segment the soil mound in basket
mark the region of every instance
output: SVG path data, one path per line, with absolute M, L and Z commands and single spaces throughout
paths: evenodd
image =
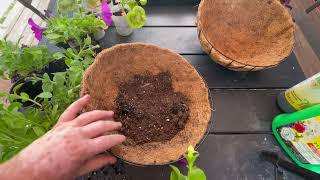
M 134 43 L 130 44 L 121 44 L 105 50 L 98 54 L 94 62 L 86 71 L 82 80 L 81 95 L 89 94 L 91 98 L 90 104 L 85 109 L 85 111 L 96 110 L 111 110 L 116 112 L 115 120 L 123 122 L 124 128 L 118 133 L 123 133 L 127 135 L 126 142 L 111 149 L 111 153 L 120 158 L 132 163 L 143 165 L 163 164 L 178 160 L 186 151 L 189 145 L 196 146 L 201 142 L 207 130 L 211 117 L 211 109 L 208 90 L 203 80 L 196 70 L 181 56 L 169 50 L 154 45 L 139 43 Z M 163 123 L 170 123 L 171 126 L 164 126 Z M 130 98 L 139 98 L 136 102 Z M 141 124 L 141 132 L 136 129 L 140 127 Z M 143 89 L 148 90 L 143 94 Z M 128 116 L 129 120 L 125 121 Z M 157 131 L 159 127 L 161 131 Z
M 241 71 L 254 71 L 276 66 L 291 54 L 294 44 L 294 23 L 286 8 L 277 0 L 202 0 L 199 6 L 197 22 L 199 37 L 202 48 L 216 62 L 232 70 Z
M 119 94 L 116 99 L 117 109 L 115 119 L 116 121 L 120 121 L 123 125 L 121 132 L 127 137 L 132 140 L 131 145 L 152 142 L 163 142 L 172 139 L 179 131 L 183 129 L 188 119 L 189 115 L 188 101 L 186 96 L 179 92 L 174 92 L 172 86 L 171 75 L 167 72 L 163 72 L 156 75 L 153 75 L 149 73 L 142 75 L 136 75 L 127 82 L 120 86 Z

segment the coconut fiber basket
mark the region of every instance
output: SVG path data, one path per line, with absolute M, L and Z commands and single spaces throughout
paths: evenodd
M 137 43 L 117 45 L 105 50 L 98 54 L 94 62 L 86 71 L 83 78 L 81 90 L 81 95 L 89 94 L 91 98 L 90 104 L 84 109 L 88 111 L 97 109 L 102 110 L 116 110 L 116 98 L 119 92 L 119 88 L 122 83 L 126 82 L 135 75 L 149 73 L 156 75 L 162 72 L 168 72 L 171 74 L 172 86 L 175 92 L 181 92 L 188 98 L 189 104 L 189 117 L 184 129 L 178 132 L 171 140 L 163 142 L 153 142 L 131 146 L 124 143 L 111 149 L 111 153 L 124 160 L 131 163 L 141 165 L 152 165 L 165 164 L 179 159 L 185 152 L 189 145 L 196 146 L 202 139 L 206 133 L 211 117 L 211 109 L 208 90 L 203 80 L 196 70 L 181 56 L 169 50 L 154 45 Z
M 291 54 L 294 44 L 294 23 L 290 15 L 283 5 L 277 0 L 202 0 L 199 6 L 197 18 L 198 36 L 203 50 L 216 62 L 221 65 L 226 67 L 231 70 L 240 71 L 256 71 L 276 66 L 284 60 Z

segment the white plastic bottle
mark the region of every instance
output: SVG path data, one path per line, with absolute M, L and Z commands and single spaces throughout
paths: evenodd
M 288 112 L 293 112 L 307 108 L 317 104 L 320 104 L 320 73 L 317 74 L 309 78 L 289 89 L 284 92 L 280 93 L 277 98 L 277 102 L 280 108 L 284 111 L 290 113 Z

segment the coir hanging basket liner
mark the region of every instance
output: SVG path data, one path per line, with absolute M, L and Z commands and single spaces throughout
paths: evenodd
M 81 95 L 90 94 L 92 99 L 85 110 L 87 111 L 99 109 L 100 110 L 116 110 L 116 98 L 118 94 L 120 84 L 126 82 L 135 75 L 149 72 L 154 75 L 167 71 L 171 74 L 172 84 L 174 91 L 183 93 L 188 98 L 189 102 L 190 115 L 184 129 L 174 136 L 174 138 L 165 142 L 154 142 L 132 146 L 125 145 L 123 144 L 112 148 L 111 152 L 115 155 L 129 162 L 143 165 L 158 164 L 162 164 L 177 160 L 184 154 L 189 145 L 195 146 L 200 142 L 206 131 L 211 118 L 211 109 L 209 99 L 208 90 L 203 80 L 194 68 L 181 56 L 169 50 L 154 45 L 137 43 L 127 44 L 117 45 L 111 48 L 104 50 L 98 54 L 94 62 L 86 71 L 83 78 L 81 90 Z
M 215 61 L 221 65 L 236 71 L 254 71 L 276 66 L 291 54 L 294 44 L 294 23 L 288 11 L 280 4 L 279 0 L 202 0 L 199 6 L 197 20 L 198 33 L 202 49 Z

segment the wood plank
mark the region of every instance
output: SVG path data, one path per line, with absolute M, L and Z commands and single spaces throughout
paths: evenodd
M 295 43 L 294 52 L 297 57 L 299 63 L 301 68 L 303 71 L 306 77 L 310 77 L 320 71 L 320 61 L 318 57 L 315 53 L 313 49 L 309 43 L 305 36 L 301 30 L 299 26 L 296 26 L 295 39 Z
M 147 6 L 146 9 L 147 17 L 147 21 L 145 26 L 193 26 L 195 27 L 196 16 L 198 7 L 194 6 L 187 5 L 184 5 L 180 6 Z
M 216 133 L 246 133 L 267 132 L 271 132 L 271 125 L 273 118 L 282 113 L 276 104 L 276 97 L 283 90 L 235 90 L 227 89 L 229 90 L 222 89 L 218 90 L 212 89 L 210 91 L 214 109 L 212 121 L 212 126 L 209 132 Z
M 276 176 L 277 177 L 279 177 L 275 180 L 307 180 L 305 178 L 300 176 L 296 174 L 286 170 L 280 167 L 278 169 L 277 167 Z M 282 179 L 281 178 L 282 176 Z
M 152 43 L 161 46 L 165 48 L 169 48 L 179 53 L 203 54 L 200 45 L 197 35 L 197 31 L 195 27 L 183 27 L 179 28 L 169 27 L 158 28 L 154 27 L 146 27 L 139 29 L 135 29 L 132 35 L 128 37 L 124 37 L 117 35 L 115 27 L 110 27 L 107 31 L 105 36 L 100 42 L 102 48 L 108 48 L 116 44 L 122 43 L 133 42 L 139 42 Z
M 210 56 L 204 55 L 183 55 L 197 70 L 203 77 L 210 88 L 288 88 L 300 82 L 305 78 L 303 73 L 296 60 L 296 59 L 293 53 L 289 58 L 278 66 L 273 68 L 256 72 L 237 72 L 228 70 L 211 60 Z
M 150 0 L 152 1 L 148 1 L 148 5 L 146 6 L 177 6 L 186 5 L 197 6 L 200 2 L 202 0 Z
M 318 35 L 320 31 L 320 13 L 316 10 L 312 11 L 311 13 L 307 14 L 304 12 L 309 6 L 313 4 L 313 2 L 309 0 L 303 0 L 305 1 L 297 0 L 292 0 L 291 3 L 293 7 L 293 8 L 290 12 L 294 18 L 296 23 L 300 28 L 310 45 L 313 49 L 318 57 L 320 57 L 320 36 Z
M 260 160 L 259 153 L 262 150 L 279 151 L 280 149 L 277 145 L 272 135 L 210 135 L 203 144 L 199 147 L 200 157 L 196 164 L 206 172 L 207 178 L 208 180 L 217 179 L 222 180 L 239 179 L 258 180 L 256 179 L 275 180 L 275 167 L 267 162 Z M 169 166 L 158 166 L 138 167 L 126 164 L 123 166 L 123 175 L 115 175 L 115 172 L 111 169 L 106 168 L 105 170 L 96 172 L 94 176 L 90 178 L 91 180 L 114 179 L 139 180 L 169 180 L 170 170 Z M 89 179 L 83 177 L 82 179 Z
M 20 2 L 16 2 L 15 6 L 13 8 L 2 25 L 4 29 L 3 30 L 3 36 L 7 35 L 12 29 L 21 15 L 23 11 L 25 8 Z

